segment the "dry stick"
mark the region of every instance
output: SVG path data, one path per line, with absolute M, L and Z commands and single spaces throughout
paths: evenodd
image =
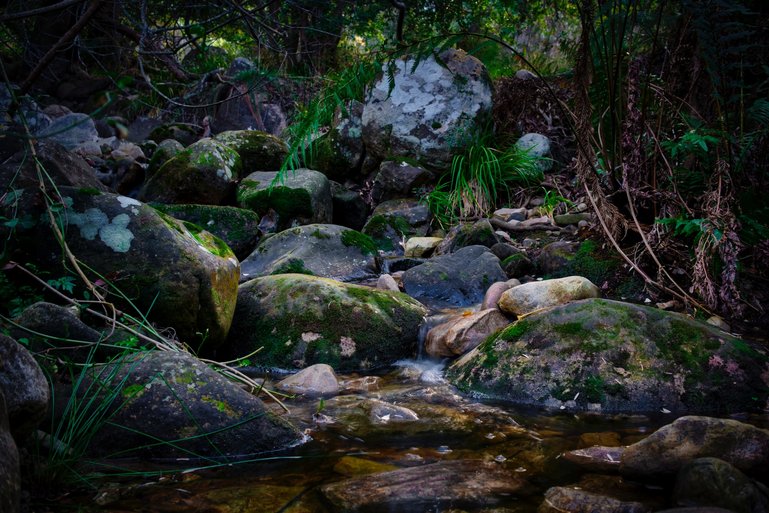
M 545 223 L 540 223 L 528 225 L 513 224 L 494 218 L 488 220 L 493 226 L 509 231 L 516 232 L 539 231 L 545 230 L 548 231 L 562 231 L 564 228 Z
M 90 6 L 80 18 L 49 50 L 41 59 L 22 84 L 18 93 L 19 97 L 25 95 L 29 90 L 34 82 L 50 63 L 53 59 L 58 51 L 76 37 L 101 6 L 102 0 L 92 0 Z

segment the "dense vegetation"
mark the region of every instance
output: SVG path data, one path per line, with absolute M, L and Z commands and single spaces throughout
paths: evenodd
M 202 0 L 198 2 L 94 0 L 8 2 L 0 16 L 2 78 L 20 86 L 15 95 L 49 96 L 102 117 L 119 114 L 127 119 L 142 114 L 200 123 L 215 104 L 241 96 L 277 98 L 290 115 L 288 135 L 292 152 L 284 167 L 313 164 L 312 134 L 331 124 L 335 111 L 350 98 L 363 99 L 365 88 L 391 58 L 407 53 L 423 57 L 442 47 L 458 46 L 482 59 L 497 84 L 494 121 L 429 198 L 450 219 L 482 215 L 532 183 L 532 174 L 505 171 L 511 140 L 526 131 L 542 131 L 556 140 L 559 173 L 544 183 L 555 193 L 590 204 L 598 215 L 603 237 L 644 280 L 652 296 L 677 298 L 690 307 L 731 317 L 764 318 L 769 250 L 769 210 L 760 195 L 768 183 L 769 127 L 769 8 L 762 1 L 633 1 L 527 2 L 446 0 L 437 2 L 377 2 L 327 1 L 247 2 Z M 250 85 L 213 98 L 201 94 L 205 84 L 221 81 L 221 69 L 238 55 L 255 61 L 258 72 L 240 78 Z M 484 203 L 462 211 L 463 197 L 449 195 L 458 188 L 477 193 L 478 182 L 490 192 Z M 519 68 L 529 68 L 542 80 L 523 89 L 508 78 Z M 7 132 L 2 146 L 15 149 L 10 140 L 20 134 Z M 4 220 L 11 229 L 19 219 Z M 3 202 L 13 200 L 4 190 Z

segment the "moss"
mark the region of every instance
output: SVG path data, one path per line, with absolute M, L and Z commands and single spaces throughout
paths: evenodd
M 322 232 L 319 228 L 317 228 L 312 232 L 311 231 L 310 236 L 322 240 L 331 238 L 331 236 L 327 234 Z
M 229 404 L 224 401 L 214 398 L 210 396 L 205 395 L 201 397 L 201 401 L 208 404 L 212 406 L 218 411 L 225 414 L 229 417 L 235 417 L 239 415 L 235 412 Z
M 565 322 L 567 323 L 557 324 L 552 327 L 557 333 L 563 336 L 574 337 L 584 337 L 590 334 L 590 332 L 584 328 L 581 322 Z
M 296 258 L 291 258 L 286 262 L 282 264 L 270 274 L 272 275 L 287 274 L 294 274 L 315 275 L 312 271 L 306 268 L 303 260 Z
M 341 235 L 341 242 L 347 247 L 356 247 L 360 249 L 363 254 L 376 255 L 378 254 L 378 250 L 377 245 L 373 239 L 368 235 L 362 233 L 355 230 L 344 230 Z
M 523 335 L 531 329 L 531 322 L 524 320 L 519 320 L 505 328 L 496 336 L 500 339 L 508 341 L 516 341 Z
M 138 384 L 135 384 L 124 387 L 122 390 L 121 393 L 124 399 L 131 399 L 137 397 L 142 394 L 145 389 L 144 385 Z
M 235 257 L 228 245 L 221 239 L 206 231 L 201 227 L 195 224 L 186 221 L 182 221 L 184 227 L 188 230 L 190 234 L 196 241 L 200 245 L 211 253 L 222 258 L 226 258 Z
M 80 194 L 92 196 L 98 196 L 102 194 L 103 193 L 99 190 L 95 188 L 86 187 L 84 188 L 79 188 L 77 192 Z
M 503 268 L 505 267 L 509 264 L 517 261 L 522 260 L 527 258 L 525 254 L 523 253 L 516 253 L 512 255 L 511 255 L 503 260 L 501 264 Z
M 604 389 L 605 385 L 604 379 L 598 375 L 590 375 L 583 381 L 581 393 L 582 391 L 588 403 L 600 403 L 604 401 L 605 397 Z

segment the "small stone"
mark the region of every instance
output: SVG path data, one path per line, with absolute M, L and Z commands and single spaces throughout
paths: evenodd
M 376 286 L 377 289 L 381 290 L 400 291 L 397 283 L 393 276 L 389 274 L 383 274 L 378 278 Z
M 313 397 L 314 396 L 327 396 L 336 395 L 339 390 L 339 386 L 338 381 L 333 369 L 329 365 L 323 364 L 316 364 L 301 370 L 295 374 L 284 379 L 277 384 L 276 388 L 285 391 Z
M 732 331 L 730 325 L 724 321 L 721 317 L 714 315 L 705 320 L 707 323 L 716 327 L 724 331 L 728 332 Z

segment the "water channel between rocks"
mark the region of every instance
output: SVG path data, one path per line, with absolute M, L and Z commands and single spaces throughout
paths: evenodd
M 564 451 L 596 445 L 628 445 L 643 438 L 662 425 L 673 421 L 672 415 L 597 415 L 525 410 L 464 397 L 442 379 L 440 363 L 422 360 L 401 362 L 386 373 L 376 376 L 339 376 L 344 389 L 340 396 L 323 399 L 296 398 L 285 401 L 291 412 L 284 415 L 311 438 L 306 443 L 287 453 L 263 456 L 260 460 L 191 471 L 169 472 L 161 477 L 100 481 L 100 490 L 68 496 L 50 511 L 249 513 L 253 512 L 328 513 L 340 511 L 429 512 L 536 512 L 548 487 L 573 485 L 626 500 L 643 501 L 655 509 L 663 509 L 671 490 L 632 483 L 615 476 L 588 474 L 560 457 Z M 394 482 L 372 477 L 394 469 L 412 469 Z M 143 471 L 167 468 L 149 466 L 126 461 L 125 466 Z M 740 419 L 753 424 L 766 424 L 766 418 L 757 416 Z M 187 467 L 206 464 L 202 462 L 174 462 Z

